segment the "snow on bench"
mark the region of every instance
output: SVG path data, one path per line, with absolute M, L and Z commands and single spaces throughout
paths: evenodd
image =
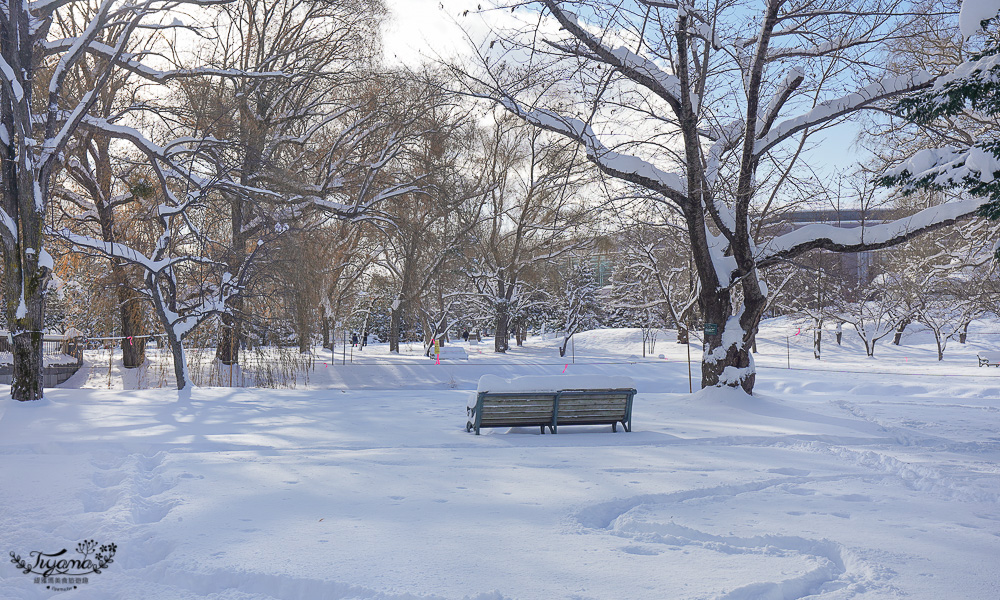
M 1000 352 L 979 352 L 977 356 L 979 361 L 979 366 L 995 366 L 1000 367 Z
M 429 357 L 436 360 L 439 356 L 441 360 L 468 360 L 468 354 L 465 348 L 455 345 L 446 345 L 439 348 L 439 353 L 435 354 L 432 349 L 430 356 Z
M 631 378 L 618 376 L 530 376 L 506 380 L 494 375 L 485 375 L 480 378 L 476 394 L 470 398 L 468 405 L 466 431 L 474 431 L 478 436 L 482 427 L 506 427 L 539 426 L 543 435 L 547 426 L 554 435 L 559 425 L 596 425 L 611 424 L 613 433 L 617 431 L 617 424 L 621 423 L 626 432 L 631 430 L 632 401 L 636 392 Z

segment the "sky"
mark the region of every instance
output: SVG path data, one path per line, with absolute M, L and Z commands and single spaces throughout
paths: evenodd
M 506 10 L 477 16 L 476 8 L 486 4 L 488 0 L 385 0 L 393 18 L 383 28 L 385 56 L 390 63 L 416 66 L 424 62 L 470 53 L 470 38 L 475 41 L 489 38 L 488 20 L 506 17 Z M 819 172 L 828 174 L 851 169 L 864 158 L 854 143 L 858 130 L 854 124 L 848 123 L 837 126 L 812 139 L 813 143 L 823 141 L 811 152 L 813 165 Z M 983 0 L 992 2 L 1000 0 Z
M 478 4 L 471 0 L 387 0 L 387 4 L 393 15 L 392 20 L 384 26 L 385 57 L 391 62 L 414 65 L 437 56 L 447 57 L 468 50 L 468 44 L 459 23 L 470 23 L 477 32 L 486 33 L 480 18 L 474 17 L 463 17 L 461 13 L 466 10 L 474 10 Z

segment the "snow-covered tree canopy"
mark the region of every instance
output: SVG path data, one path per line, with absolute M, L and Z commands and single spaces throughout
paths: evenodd
M 918 124 L 931 124 L 946 119 L 971 114 L 995 122 L 1000 115 L 1000 41 L 995 23 L 1000 4 L 992 0 L 967 0 L 962 5 L 961 26 L 963 35 L 985 38 L 983 50 L 945 76 L 938 79 L 932 87 L 915 96 L 901 100 L 898 107 L 905 117 Z M 905 194 L 924 189 L 938 190 L 958 187 L 975 197 L 989 199 L 979 209 L 979 214 L 994 220 L 1000 219 L 1000 140 L 994 131 L 987 130 L 971 144 L 925 148 L 882 177 L 882 184 L 900 186 Z
M 759 210 L 761 194 L 787 180 L 783 175 L 807 158 L 802 150 L 808 138 L 868 108 L 885 107 L 906 94 L 931 87 L 942 73 L 887 74 L 880 65 L 890 42 L 912 27 L 923 8 L 902 0 L 846 0 L 739 2 L 700 2 L 652 0 L 541 0 L 512 6 L 523 25 L 502 30 L 480 48 L 480 67 L 473 72 L 461 70 L 470 93 L 492 99 L 528 122 L 576 141 L 600 170 L 612 177 L 647 189 L 682 214 L 700 285 L 699 303 L 705 322 L 718 324 L 718 334 L 706 336 L 702 385 L 738 385 L 752 391 L 754 373 L 749 351 L 768 293 L 757 270 L 815 249 L 850 252 L 886 247 L 958 221 L 978 209 L 979 200 L 937 206 L 889 224 L 848 229 L 824 223 L 756 239 L 757 223 L 768 215 Z M 732 292 L 741 287 L 743 305 L 734 309 Z

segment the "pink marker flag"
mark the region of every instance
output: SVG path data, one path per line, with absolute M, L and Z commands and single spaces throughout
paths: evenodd
M 564 369 L 562 373 L 565 373 L 568 368 L 568 364 L 567 363 L 564 367 Z

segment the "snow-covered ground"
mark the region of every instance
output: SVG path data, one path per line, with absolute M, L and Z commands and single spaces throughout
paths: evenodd
M 596 331 L 578 335 L 574 361 L 557 357 L 555 340 L 534 339 L 503 357 L 489 352 L 489 342 L 470 347 L 470 360 L 436 363 L 417 355 L 389 356 L 377 345 L 346 359 L 320 352 L 314 371 L 294 390 L 198 388 L 187 401 L 168 388 L 124 390 L 163 377 L 134 378 L 125 384 L 105 356 L 87 356 L 87 369 L 37 403 L 0 402 L 0 535 L 5 553 L 55 552 L 89 539 L 117 546 L 113 564 L 67 592 L 52 591 L 8 562 L 0 571 L 0 599 L 409 599 L 413 598 L 546 599 L 983 599 L 1000 599 L 1000 369 L 976 367 L 976 351 L 1000 348 L 1000 327 L 974 323 L 968 345 L 951 344 L 939 364 L 929 335 L 914 333 L 899 348 L 880 341 L 874 359 L 866 358 L 849 330 L 842 348 L 826 335 L 823 361 L 813 360 L 807 331 L 796 337 L 796 323 L 768 321 L 759 344 L 757 397 L 716 390 L 689 394 L 685 348 L 663 333 L 654 352 L 664 358 L 642 358 L 638 330 Z M 556 375 L 629 375 L 637 385 L 632 433 L 611 433 L 610 427 L 561 427 L 558 435 L 540 435 L 537 429 L 487 429 L 478 438 L 464 430 L 466 399 L 481 375 Z

